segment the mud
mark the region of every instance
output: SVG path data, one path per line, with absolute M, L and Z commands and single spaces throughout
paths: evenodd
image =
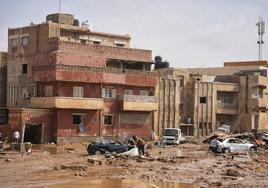
M 185 144 L 178 146 L 172 146 L 161 148 L 154 146 L 153 149 L 148 150 L 147 157 L 131 158 L 116 156 L 88 156 L 85 151 L 86 146 L 82 144 L 57 146 L 57 155 L 51 154 L 47 151 L 33 150 L 32 154 L 23 156 L 15 152 L 10 152 L 0 155 L 0 177 L 1 187 L 10 188 L 42 188 L 46 187 L 51 188 L 60 187 L 103 187 L 109 178 L 111 187 L 113 181 L 120 184 L 119 188 L 144 186 L 142 187 L 178 188 L 190 186 L 199 187 L 268 187 L 268 154 L 267 150 L 261 150 L 253 154 L 218 155 L 207 152 L 207 145 Z M 187 183 L 191 185 L 179 184 L 179 183 Z

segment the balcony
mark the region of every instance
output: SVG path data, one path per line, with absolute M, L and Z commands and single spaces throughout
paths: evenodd
M 65 97 L 32 97 L 31 100 L 31 106 L 34 108 L 52 108 L 71 109 L 81 109 L 94 110 L 103 109 L 104 105 L 103 99 L 99 98 L 85 98 Z
M 250 102 L 251 107 L 255 108 L 259 108 L 266 109 L 268 108 L 268 99 L 262 98 L 252 98 L 251 97 Z
M 259 75 L 254 75 L 256 76 L 252 76 L 252 81 L 251 79 L 249 83 L 250 87 L 259 86 L 263 86 L 265 89 L 268 85 L 268 77 L 261 76 Z
M 217 106 L 216 113 L 219 114 L 225 114 L 234 115 L 239 114 L 239 108 L 238 110 L 239 106 L 238 103 L 234 104 L 235 103 L 223 103 L 220 101 L 217 102 Z
M 38 82 L 39 81 L 70 81 L 92 83 L 118 84 L 126 85 L 155 87 L 157 83 L 157 73 L 153 71 L 147 71 L 124 69 L 119 69 L 108 67 L 97 67 L 81 66 L 71 65 L 53 64 L 48 65 L 38 65 L 33 67 L 33 80 Z
M 236 83 L 218 83 L 216 84 L 216 88 L 218 91 L 233 92 L 238 92 L 239 90 L 239 85 Z
M 158 106 L 157 98 L 154 96 L 149 96 L 131 95 L 125 95 L 122 97 L 123 109 L 125 111 L 153 111 L 157 110 Z

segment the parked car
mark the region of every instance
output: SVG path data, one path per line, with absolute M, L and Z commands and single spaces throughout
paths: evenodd
M 212 140 L 210 144 L 209 149 L 214 152 L 221 152 L 225 153 L 236 152 L 240 152 L 251 151 L 249 152 L 257 151 L 257 147 L 255 145 L 243 140 L 235 138 L 229 138 L 222 141 L 217 140 L 217 139 Z
M 164 130 L 164 134 L 162 138 L 162 141 L 160 141 L 164 144 L 178 144 L 182 142 L 183 141 L 185 141 L 185 138 L 182 136 L 181 129 L 175 128 L 165 128 Z
M 87 150 L 87 151 L 89 155 L 100 154 L 111 153 L 113 152 L 118 153 L 122 153 L 127 151 L 133 148 L 134 147 L 129 146 L 117 141 L 107 140 L 101 140 L 99 141 L 95 141 L 88 145 Z

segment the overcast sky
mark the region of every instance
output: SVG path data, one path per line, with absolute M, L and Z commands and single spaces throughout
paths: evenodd
M 81 22 L 87 20 L 93 25 L 93 30 L 123 34 L 129 33 L 132 37 L 132 47 L 147 49 L 151 49 L 154 55 L 160 55 L 166 60 L 170 62 L 172 67 L 189 67 L 222 66 L 224 61 L 245 60 L 253 60 L 257 59 L 257 28 L 255 24 L 261 14 L 268 21 L 268 0 L 62 0 L 62 5 L 61 12 L 74 14 Z M 59 0 L 0 0 L 0 51 L 6 51 L 7 47 L 7 32 L 8 28 L 23 26 L 28 25 L 31 21 L 38 23 L 44 21 L 47 14 L 58 12 L 58 4 Z M 264 47 L 264 59 L 267 59 L 268 48 Z M 268 43 L 266 34 L 263 39 Z

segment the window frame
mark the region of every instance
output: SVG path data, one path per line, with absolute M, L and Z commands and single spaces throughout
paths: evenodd
M 29 37 L 28 37 L 24 36 L 26 37 L 21 37 L 21 45 L 24 47 L 28 45 L 29 43 Z M 26 42 L 26 43 L 23 42 L 27 41 Z M 25 39 L 27 40 L 24 40 Z
M 44 96 L 47 97 L 53 97 L 54 93 L 54 89 L 53 85 L 45 85 L 44 88 Z M 48 88 L 50 89 L 45 89 Z
M 207 104 L 207 97 L 205 96 L 200 96 L 199 99 L 199 104 Z
M 13 38 L 9 40 L 11 40 L 11 48 L 17 48 L 18 45 L 17 42 L 18 39 L 17 38 Z
M 114 116 L 113 114 L 105 114 L 104 117 L 104 125 L 107 126 L 113 126 L 113 122 Z M 107 124 L 106 122 L 109 121 L 111 122 Z M 110 120 L 105 118 L 112 118 Z
M 125 90 L 124 94 L 127 95 L 133 95 L 134 93 L 133 89 L 125 89 Z M 130 93 L 132 94 L 129 94 Z
M 84 98 L 84 87 L 82 86 L 73 86 L 73 97 L 82 98 Z

